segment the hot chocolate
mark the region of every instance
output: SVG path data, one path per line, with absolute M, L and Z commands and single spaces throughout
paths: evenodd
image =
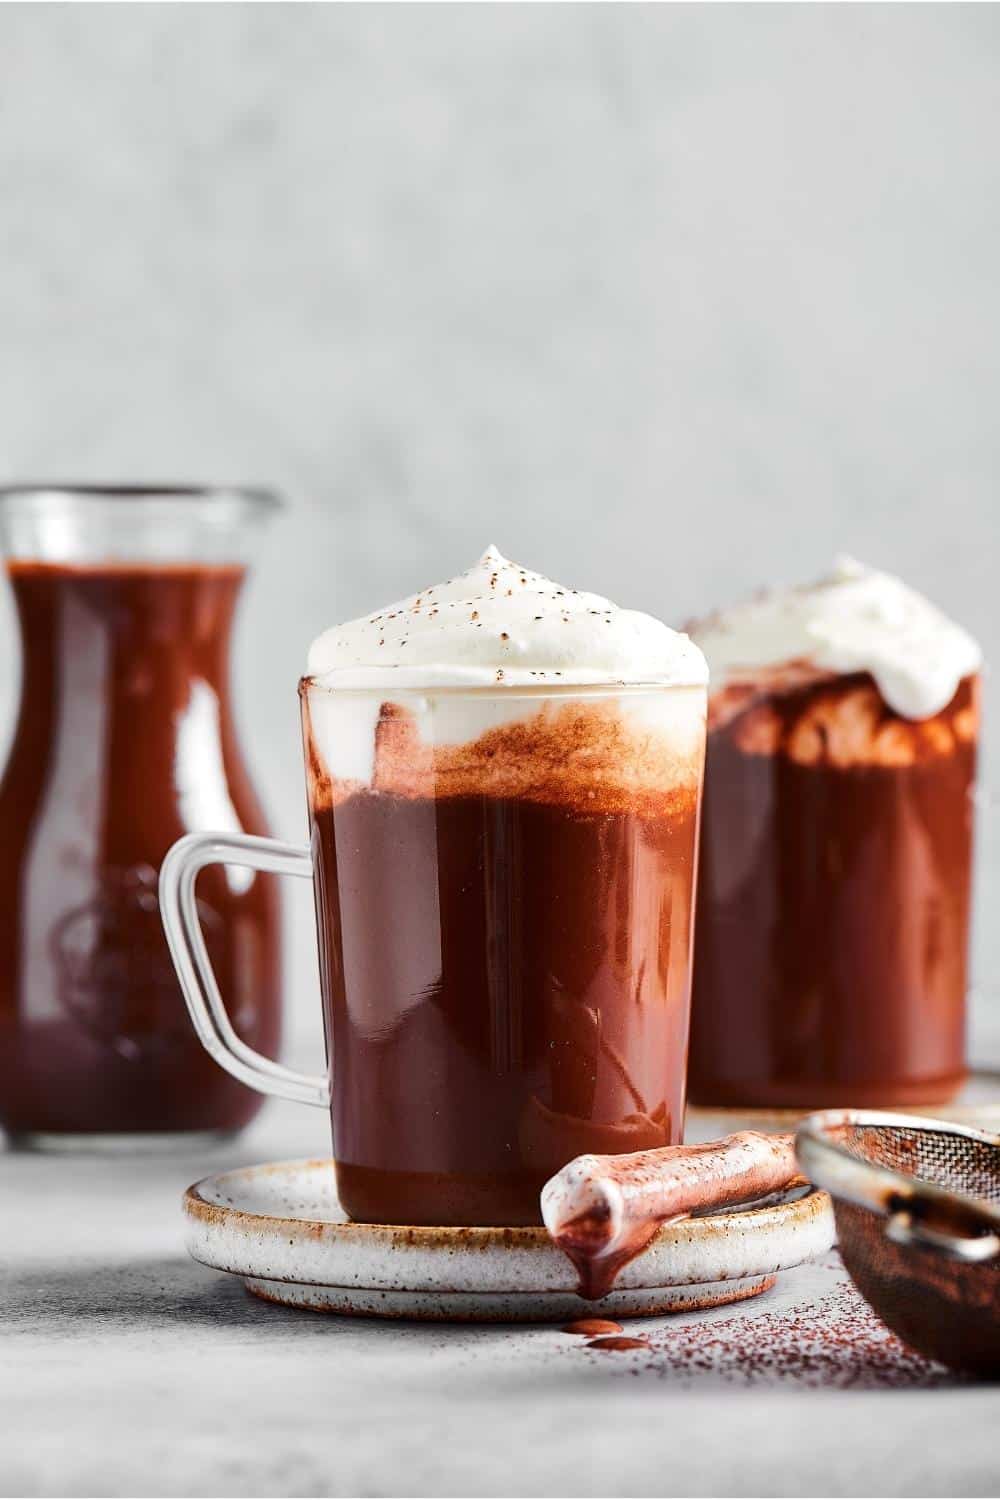
M 312 650 L 303 697 L 326 1028 L 333 1072 L 333 1130 L 340 1196 L 351 1217 L 367 1221 L 511 1225 L 540 1222 L 539 1191 L 551 1173 L 581 1151 L 630 1151 L 679 1140 L 683 1121 L 693 884 L 704 729 L 704 663 L 688 642 L 655 621 L 547 582 L 490 551 L 467 575 L 321 637 Z
M 180 833 L 210 824 L 263 831 L 263 817 L 237 752 L 228 698 L 228 632 L 243 577 L 242 566 L 60 565 L 14 561 L 8 569 L 24 642 L 22 696 L 13 747 L 0 789 L 5 854 L 0 865 L 0 1123 L 16 1136 L 83 1137 L 236 1128 L 260 1107 L 254 1095 L 213 1066 L 190 1027 L 161 926 L 156 890 L 160 861 Z M 209 872 L 198 891 L 205 939 L 242 1036 L 271 1052 L 277 1044 L 279 1021 L 278 920 L 275 890 L 246 871 L 228 879 L 221 869 Z
M 964 1076 L 965 993 L 972 840 L 972 802 L 978 726 L 978 649 L 966 634 L 896 580 L 847 563 L 820 586 L 759 599 L 693 627 L 713 670 L 699 886 L 691 1058 L 691 1096 L 700 1103 L 784 1107 L 939 1102 L 953 1096 Z

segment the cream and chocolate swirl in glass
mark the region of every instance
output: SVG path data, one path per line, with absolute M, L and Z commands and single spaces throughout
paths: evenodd
M 692 1099 L 704 1104 L 775 1107 L 935 1103 L 953 1097 L 965 1075 L 965 1010 L 980 652 L 972 637 L 897 579 L 845 560 L 819 585 L 761 597 L 691 627 L 712 671 L 698 902 L 690 1079 Z
M 697 647 L 656 620 L 551 582 L 489 550 L 469 572 L 317 639 L 301 686 L 339 1193 L 350 1216 L 363 1221 L 511 1225 L 540 1222 L 539 1191 L 549 1176 L 578 1153 L 630 1151 L 680 1140 L 685 1099 L 693 896 L 706 714 L 706 667 Z

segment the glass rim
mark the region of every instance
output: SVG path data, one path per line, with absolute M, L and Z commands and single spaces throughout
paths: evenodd
M 101 502 L 175 505 L 187 502 L 209 502 L 220 505 L 236 503 L 252 510 L 271 511 L 283 508 L 285 503 L 279 492 L 270 486 L 239 484 L 211 484 L 176 482 L 125 482 L 103 483 L 27 481 L 0 485 L 0 507 L 23 503 L 34 506 L 67 502 Z
M 707 683 L 676 681 L 650 681 L 532 682 L 458 683 L 454 682 L 395 683 L 387 676 L 365 682 L 359 679 L 341 683 L 330 680 L 331 674 L 305 674 L 300 677 L 298 687 L 300 698 L 314 692 L 333 696 L 380 697 L 384 699 L 396 696 L 455 696 L 501 698 L 560 696 L 603 696 L 616 697 L 626 694 L 695 691 L 708 694 Z M 381 667 L 378 671 L 386 675 L 393 668 Z

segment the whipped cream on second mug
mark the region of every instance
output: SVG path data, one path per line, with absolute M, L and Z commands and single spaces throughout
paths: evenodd
M 834 674 L 870 673 L 887 705 L 902 717 L 917 720 L 933 716 L 948 706 L 963 678 L 979 670 L 982 660 L 980 648 L 969 634 L 896 576 L 865 567 L 851 558 L 841 558 L 828 577 L 815 584 L 783 591 L 768 591 L 742 605 L 723 610 L 689 626 L 709 662 L 713 692 L 740 681 L 752 681 L 761 669 L 801 663 Z
M 678 757 L 699 758 L 704 734 L 704 692 L 709 676 L 703 655 L 693 641 L 648 614 L 619 608 L 603 597 L 565 587 L 507 559 L 491 546 L 468 571 L 366 616 L 329 629 L 312 642 L 308 657 L 312 730 L 328 774 L 335 780 L 369 783 L 374 773 L 375 733 L 384 704 L 401 694 L 424 744 L 462 744 L 495 728 L 546 712 L 534 694 L 572 688 L 588 693 L 621 687 L 621 716 L 668 741 Z M 642 686 L 692 688 L 694 695 L 629 692 Z M 370 712 L 361 713 L 358 696 L 370 693 Z

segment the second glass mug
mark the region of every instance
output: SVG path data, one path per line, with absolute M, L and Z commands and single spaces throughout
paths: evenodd
M 550 1175 L 580 1152 L 623 1152 L 676 1143 L 683 1129 L 690 997 L 694 884 L 705 737 L 705 689 L 685 686 L 393 689 L 303 679 L 300 686 L 312 849 L 237 834 L 193 834 L 177 842 L 163 863 L 160 888 L 164 925 L 189 1011 L 202 1043 L 222 1067 L 257 1091 L 331 1108 L 338 1191 L 343 1209 L 356 1221 L 408 1224 L 511 1225 L 540 1223 L 539 1190 Z M 328 1070 L 325 1076 L 301 1074 L 255 1052 L 235 1034 L 211 968 L 194 903 L 198 871 L 217 862 L 309 878 L 314 886 Z

